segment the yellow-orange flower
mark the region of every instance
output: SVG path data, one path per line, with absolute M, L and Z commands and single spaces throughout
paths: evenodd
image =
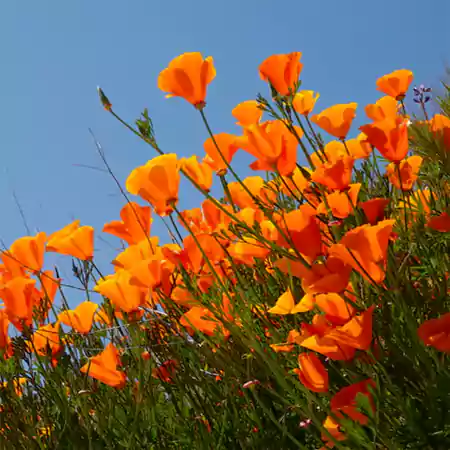
M 263 114 L 263 110 L 259 106 L 257 100 L 249 100 L 239 103 L 232 111 L 232 115 L 238 120 L 237 125 L 244 127 L 255 124 L 259 123 L 261 119 Z
M 110 343 L 105 348 L 100 354 L 89 359 L 89 362 L 82 367 L 80 371 L 106 384 L 116 388 L 123 388 L 126 383 L 126 376 L 122 371 L 117 370 L 117 366 L 121 364 L 118 351 L 114 345 Z
M 47 251 L 54 252 L 75 257 L 82 260 L 90 260 L 93 258 L 94 248 L 94 229 L 90 226 L 80 226 L 80 221 L 77 220 L 49 236 L 47 246 Z
M 307 116 L 311 113 L 320 95 L 311 90 L 302 90 L 295 94 L 292 104 L 295 111 L 299 114 Z
M 386 167 L 386 172 L 388 176 L 389 180 L 395 187 L 404 191 L 408 191 L 411 190 L 414 184 L 417 179 L 423 159 L 418 154 L 402 160 L 399 164 L 391 163 Z
M 104 225 L 103 232 L 114 235 L 126 241 L 129 245 L 136 244 L 147 238 L 149 234 L 152 221 L 151 216 L 151 208 L 147 206 L 143 207 L 134 202 L 130 202 L 123 207 L 120 213 L 121 221 L 113 221 Z
M 302 54 L 301 52 L 293 52 L 289 54 L 279 54 L 270 56 L 260 65 L 259 70 L 260 76 L 264 81 L 268 81 L 280 95 L 285 96 L 294 93 L 303 65 L 300 61 Z
M 194 155 L 188 158 L 181 158 L 180 163 L 182 170 L 188 175 L 205 191 L 209 192 L 213 182 L 213 174 L 211 166 L 205 162 L 199 162 L 196 155 Z
M 251 207 L 255 207 L 255 202 L 252 196 L 257 199 L 265 203 L 270 203 L 276 198 L 276 193 L 269 190 L 265 184 L 263 178 L 256 176 L 245 178 L 242 182 L 247 189 L 246 191 L 240 182 L 232 182 L 228 184 L 228 186 L 233 202 L 241 208 Z M 247 190 L 248 190 L 252 195 L 251 197 Z
M 409 147 L 408 138 L 407 120 L 400 117 L 394 119 L 390 118 L 362 126 L 360 129 L 367 137 L 368 142 L 378 149 L 379 151 L 384 157 L 392 162 L 399 162 L 406 156 Z
M 385 96 L 376 101 L 376 103 L 367 105 L 365 109 L 367 116 L 374 121 L 379 121 L 390 118 L 391 119 L 395 119 L 397 115 L 399 105 L 396 99 L 390 96 Z
M 342 190 L 348 187 L 351 181 L 352 172 L 354 164 L 354 159 L 349 156 L 344 156 L 332 162 L 325 163 L 316 168 L 311 177 L 312 181 L 319 183 L 333 190 Z
M 13 258 L 19 263 L 23 265 L 25 269 L 38 272 L 42 269 L 43 263 L 44 261 L 45 245 L 47 238 L 46 234 L 43 231 L 34 236 L 28 236 L 20 238 L 13 243 L 10 248 L 10 252 Z
M 158 87 L 163 91 L 168 93 L 167 97 L 171 97 L 178 96 L 183 98 L 193 105 L 199 108 L 204 108 L 208 84 L 215 78 L 216 72 L 214 66 L 212 57 L 203 58 L 200 52 L 193 52 L 191 53 L 185 53 L 177 57 L 170 62 L 167 68 L 160 73 L 158 80 Z
M 124 270 L 121 270 L 115 274 L 107 277 L 99 281 L 94 290 L 109 299 L 115 307 L 127 313 L 134 312 L 142 305 L 144 305 L 147 299 L 148 291 L 132 284 L 131 281 L 131 274 Z
M 450 150 L 450 118 L 446 116 L 440 114 L 436 114 L 429 122 L 430 128 L 433 134 L 443 141 L 444 147 L 448 153 Z
M 276 171 L 282 175 L 290 175 L 296 167 L 298 142 L 296 136 L 288 130 L 285 124 L 278 119 L 273 121 L 267 121 L 261 124 L 253 125 L 245 128 L 244 132 L 246 139 L 241 141 L 241 148 L 256 157 L 258 159 L 249 166 L 254 170 Z M 298 127 L 294 127 L 299 138 L 303 135 L 302 130 Z
M 214 135 L 214 141 L 211 137 L 207 139 L 204 144 L 204 149 L 206 153 L 206 157 L 204 158 L 204 162 L 209 165 L 212 169 L 216 171 L 218 175 L 222 175 L 226 173 L 227 169 L 227 163 L 230 164 L 234 155 L 238 149 L 237 142 L 237 136 L 227 133 L 222 133 Z
M 126 188 L 131 194 L 138 195 L 151 204 L 155 209 L 156 213 L 162 216 L 170 214 L 173 210 L 173 206 L 177 204 L 178 200 L 178 192 L 180 180 L 180 163 L 175 154 L 164 154 L 156 157 L 148 161 L 146 165 L 134 169 L 129 176 L 126 182 Z
M 80 304 L 73 310 L 68 310 L 64 311 L 58 315 L 59 321 L 66 325 L 71 327 L 78 332 L 82 334 L 86 334 L 90 332 L 94 319 L 94 315 L 98 308 L 97 304 L 89 301 L 85 301 Z
M 413 79 L 413 74 L 410 70 L 402 69 L 393 72 L 389 74 L 383 76 L 378 79 L 376 83 L 378 90 L 398 100 L 403 100 L 408 89 Z
M 314 392 L 328 392 L 328 374 L 320 359 L 313 353 L 301 353 L 298 357 L 299 368 L 293 371 L 298 375 L 299 379 L 306 388 Z
M 355 118 L 356 114 L 357 103 L 351 103 L 347 104 L 340 104 L 332 106 L 324 110 L 320 113 L 311 117 L 311 121 L 330 134 L 340 139 L 344 139 L 347 135 L 349 131 L 354 118 Z

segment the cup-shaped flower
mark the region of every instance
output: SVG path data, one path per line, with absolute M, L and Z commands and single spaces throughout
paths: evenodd
M 110 342 L 100 354 L 89 359 L 89 362 L 84 365 L 80 370 L 87 375 L 115 388 L 123 388 L 126 383 L 126 374 L 118 370 L 117 371 L 117 366 L 121 364 L 119 353 L 115 346 Z
M 126 181 L 126 187 L 129 192 L 134 195 L 138 195 L 149 203 L 154 207 L 157 214 L 165 216 L 173 212 L 173 207 L 178 203 L 178 194 L 180 179 L 180 163 L 175 154 L 164 154 L 156 157 L 150 160 L 144 165 L 133 170 Z
M 311 121 L 330 134 L 340 139 L 345 139 L 349 131 L 354 118 L 356 117 L 356 113 L 357 103 L 349 103 L 347 104 L 338 104 L 330 107 L 322 111 L 322 112 L 311 117 Z
M 59 253 L 64 255 L 68 255 L 83 260 L 90 260 L 93 258 L 94 248 L 94 229 L 90 226 L 80 226 L 80 221 L 76 220 L 60 230 L 52 234 L 48 238 L 47 247 L 47 251 Z
M 214 135 L 214 141 L 211 137 L 207 139 L 204 144 L 204 149 L 206 153 L 206 157 L 204 158 L 204 162 L 209 165 L 212 169 L 216 171 L 218 175 L 222 175 L 226 173 L 228 165 L 231 163 L 234 155 L 238 149 L 237 142 L 237 136 L 227 133 L 222 133 Z
M 298 142 L 296 137 L 286 126 L 281 120 L 276 120 L 272 121 L 267 121 L 261 124 L 254 125 L 244 128 L 244 134 L 246 139 L 241 140 L 241 148 L 256 157 L 257 160 L 249 166 L 254 170 L 275 171 L 284 176 L 292 174 L 296 167 Z M 295 127 L 295 132 L 299 139 L 303 135 L 302 131 L 299 127 Z
M 287 54 L 279 54 L 273 55 L 264 60 L 259 67 L 260 78 L 269 82 L 280 95 L 285 96 L 294 93 L 296 88 L 303 65 L 300 61 L 302 54 L 301 52 L 294 52 Z
M 293 371 L 298 375 L 299 379 L 306 388 L 314 392 L 328 392 L 328 374 L 324 366 L 316 354 L 312 353 L 301 353 L 298 357 L 299 368 Z
M 384 120 L 385 119 L 396 119 L 398 112 L 399 105 L 398 101 L 394 98 L 390 96 L 385 96 L 377 100 L 375 104 L 370 104 L 366 106 L 365 110 L 368 117 L 375 122 Z
M 418 335 L 425 345 L 433 347 L 440 351 L 450 353 L 450 313 L 446 313 L 438 318 L 427 320 L 418 328 Z
M 320 96 L 321 95 L 310 90 L 302 90 L 295 94 L 293 100 L 292 105 L 294 109 L 298 114 L 308 116 L 312 111 L 317 101 Z
M 103 232 L 114 235 L 125 241 L 130 245 L 138 243 L 145 239 L 149 236 L 152 221 L 151 216 L 151 208 L 147 206 L 141 206 L 134 202 L 128 202 L 122 209 L 120 213 L 121 221 L 112 221 L 104 225 Z
M 261 119 L 263 114 L 263 110 L 259 106 L 258 102 L 255 100 L 250 100 L 239 103 L 232 111 L 232 115 L 238 120 L 237 125 L 244 127 L 251 125 L 258 124 Z
M 414 155 L 410 157 L 405 159 L 398 164 L 394 163 L 390 163 L 386 168 L 386 173 L 388 177 L 390 182 L 398 189 L 405 191 L 410 191 L 418 177 L 423 158 L 417 155 Z
M 188 158 L 184 158 L 180 159 L 180 163 L 181 169 L 201 187 L 204 191 L 209 192 L 213 182 L 213 174 L 211 166 L 205 162 L 199 162 L 196 155 L 194 155 Z
M 43 231 L 34 236 L 28 236 L 20 238 L 11 245 L 9 253 L 18 263 L 22 264 L 25 269 L 37 272 L 39 272 L 42 268 L 44 260 L 45 246 L 47 238 L 46 234 Z
M 413 74 L 410 70 L 402 69 L 385 75 L 379 78 L 376 83 L 378 90 L 400 101 L 404 99 L 406 93 L 413 79 Z
M 400 116 L 395 119 L 390 118 L 362 126 L 360 129 L 367 137 L 368 142 L 379 150 L 382 155 L 391 162 L 398 163 L 406 156 L 409 147 L 408 138 L 408 123 L 407 119 L 402 119 Z
M 89 301 L 85 301 L 80 304 L 73 310 L 68 310 L 64 311 L 58 315 L 58 320 L 62 323 L 73 328 L 76 331 L 82 334 L 86 334 L 90 332 L 93 324 L 95 312 L 97 311 L 98 307 L 96 303 Z
M 194 52 L 190 53 L 185 53 L 177 57 L 170 62 L 167 68 L 160 73 L 158 80 L 158 88 L 167 93 L 167 97 L 172 97 L 176 96 L 181 97 L 196 107 L 201 108 L 205 106 L 205 102 L 208 84 L 215 78 L 216 72 L 214 66 L 212 57 L 203 58 L 200 52 Z

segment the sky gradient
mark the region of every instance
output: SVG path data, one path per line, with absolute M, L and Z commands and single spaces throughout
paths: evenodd
M 260 0 L 197 1 L 128 0 L 78 0 L 74 1 L 24 0 L 3 2 L 0 11 L 0 39 L 2 51 L 0 106 L 2 173 L 0 180 L 0 200 L 2 207 L 0 237 L 7 245 L 27 232 L 12 193 L 18 197 L 31 232 L 38 230 L 53 232 L 76 218 L 100 231 L 104 222 L 117 219 L 124 202 L 111 179 L 103 173 L 79 165 L 102 167 L 88 129 L 94 130 L 119 181 L 123 183 L 131 170 L 154 156 L 151 149 L 126 130 L 101 108 L 96 91 L 97 84 L 104 89 L 118 113 L 132 122 L 146 106 L 154 121 L 159 145 L 167 152 L 174 152 L 181 156 L 203 155 L 202 145 L 207 136 L 197 111 L 181 99 L 166 99 L 156 86 L 157 76 L 172 58 L 184 52 L 199 51 L 214 58 L 217 75 L 208 92 L 206 113 L 215 132 L 239 132 L 229 111 L 239 102 L 254 98 L 258 92 L 268 94 L 267 87 L 258 77 L 258 65 L 271 53 L 303 52 L 303 87 L 321 93 L 317 111 L 336 103 L 359 102 L 359 124 L 364 121 L 363 107 L 382 96 L 375 88 L 375 80 L 386 73 L 402 68 L 412 69 L 416 83 L 436 86 L 450 61 L 450 1 L 381 0 L 376 2 L 356 0 L 286 1 Z M 95 244 L 102 265 L 111 260 L 118 245 L 116 238 L 105 236 Z M 183 192 L 182 207 L 198 206 L 199 200 L 192 189 Z M 162 225 L 158 223 L 155 234 L 164 233 Z M 358 132 L 354 126 L 352 136 Z

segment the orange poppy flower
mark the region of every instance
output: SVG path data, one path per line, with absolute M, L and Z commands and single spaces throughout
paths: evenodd
M 310 211 L 310 206 L 306 204 L 295 210 L 288 213 L 279 221 L 279 225 L 285 232 L 290 239 L 286 239 L 280 234 L 277 243 L 282 246 L 289 248 L 293 245 L 299 252 L 308 257 L 314 258 L 322 253 L 322 239 L 318 222 L 314 212 Z
M 217 333 L 225 334 L 223 335 L 228 337 L 229 333 L 222 324 L 214 315 L 211 311 L 206 308 L 198 306 L 194 306 L 180 318 L 180 324 L 186 328 L 192 333 L 195 331 L 199 331 L 208 336 L 212 336 Z
M 300 341 L 301 346 L 321 354 L 335 361 L 347 361 L 353 359 L 355 352 L 355 348 L 340 343 L 331 338 L 327 337 L 326 334 L 315 331 L 313 333 L 302 338 Z
M 440 114 L 436 114 L 429 122 L 431 132 L 439 139 L 442 139 L 444 146 L 447 151 L 450 151 L 450 119 L 446 116 Z
M 148 161 L 146 165 L 134 169 L 126 180 L 126 187 L 129 192 L 134 195 L 138 195 L 149 203 L 154 207 L 157 214 L 165 216 L 173 212 L 173 207 L 178 201 L 178 192 L 180 180 L 180 163 L 175 154 L 164 154 L 156 157 Z
M 329 292 L 338 293 L 344 291 L 347 287 L 352 268 L 338 258 L 329 256 L 325 262 L 317 261 L 311 265 L 310 269 L 306 268 L 301 262 L 289 260 L 286 258 L 282 258 L 276 261 L 274 265 L 277 268 L 283 273 L 289 276 L 294 276 L 302 280 L 302 287 L 305 292 L 310 294 L 331 293 Z
M 299 379 L 306 388 L 314 392 L 328 392 L 328 374 L 320 359 L 313 353 L 301 353 L 298 357 L 299 368 L 293 371 L 298 375 Z
M 117 366 L 121 364 L 118 351 L 113 344 L 109 343 L 100 354 L 89 359 L 89 362 L 80 369 L 82 373 L 84 373 L 91 377 L 96 379 L 110 386 L 117 388 L 123 388 L 126 383 L 126 376 L 122 371 L 117 370 Z
M 97 304 L 89 301 L 85 301 L 80 304 L 73 310 L 68 310 L 64 311 L 58 315 L 58 320 L 64 324 L 71 327 L 78 332 L 82 334 L 88 334 L 91 330 L 93 323 L 94 319 L 94 315 L 98 308 Z
M 450 232 L 450 216 L 446 213 L 445 212 L 441 214 L 441 215 L 433 217 L 427 221 L 427 226 L 437 231 L 442 232 Z
M 146 260 L 155 256 L 161 256 L 161 250 L 158 246 L 159 237 L 152 237 L 142 241 L 137 244 L 131 245 L 116 256 L 112 263 L 115 266 L 116 270 L 123 269 L 128 270 L 141 261 Z
M 311 113 L 317 101 L 320 96 L 318 93 L 314 93 L 314 91 L 308 90 L 302 90 L 295 94 L 293 100 L 292 105 L 295 111 L 299 114 L 307 116 Z
M 330 194 L 326 195 L 326 200 L 319 205 L 316 210 L 318 214 L 327 214 L 328 208 L 333 216 L 340 219 L 344 219 L 354 212 L 357 202 L 357 198 L 362 184 L 358 183 L 349 185 L 348 191 L 343 192 L 337 191 Z
M 288 290 L 280 296 L 274 306 L 268 310 L 269 313 L 274 314 L 282 315 L 293 314 L 310 311 L 314 308 L 314 299 L 309 296 L 305 296 L 296 306 L 294 297 L 291 291 L 292 290 Z
M 4 302 L 6 311 L 9 319 L 14 326 L 20 331 L 22 331 L 24 325 L 30 327 L 32 324 L 34 300 L 36 294 L 35 291 L 35 280 L 25 277 L 17 277 L 9 281 L 0 287 L 0 296 Z
M 347 135 L 349 131 L 354 118 L 356 117 L 356 113 L 357 103 L 351 103 L 347 104 L 338 104 L 330 107 L 324 110 L 320 113 L 311 117 L 311 121 L 330 134 L 340 139 L 344 139 Z
M 344 299 L 343 297 L 336 293 L 329 293 L 325 294 L 320 294 L 315 296 L 315 303 L 321 311 L 323 311 L 326 315 L 327 320 L 336 325 L 342 325 L 348 322 L 352 317 L 354 313 L 354 309 L 349 302 Z
M 345 434 L 341 432 L 341 428 L 339 423 L 331 416 L 327 416 L 326 420 L 325 420 L 322 425 L 332 437 L 331 439 L 327 433 L 322 433 L 321 439 L 327 443 L 327 448 L 333 448 L 335 444 L 334 445 L 334 441 L 341 441 L 346 440 Z M 319 449 L 324 450 L 324 448 Z
M 80 221 L 76 220 L 48 237 L 47 251 L 59 253 L 64 255 L 68 255 L 81 260 L 90 260 L 93 258 L 94 248 L 94 229 L 90 226 L 80 226 Z
M 43 326 L 39 328 L 34 332 L 32 340 L 32 345 L 31 349 L 39 354 L 43 356 L 48 354 L 48 350 L 50 349 L 53 357 L 54 356 L 58 355 L 61 351 L 63 347 L 59 335 L 60 324 L 58 320 L 54 325 L 50 324 Z
M 388 244 L 391 235 L 395 220 L 384 220 L 375 225 L 363 225 L 348 231 L 338 244 L 333 244 L 329 249 L 329 255 L 339 258 L 346 264 L 350 266 L 366 278 L 376 283 L 381 283 L 385 277 L 385 270 L 384 266 L 386 261 Z
M 254 238 L 246 238 L 245 241 L 238 242 L 231 244 L 228 250 L 231 257 L 238 263 L 245 264 L 250 266 L 255 264 L 255 259 L 265 259 L 269 254 L 271 250 L 265 246 L 258 240 Z
M 190 307 L 195 306 L 199 306 L 199 302 L 194 296 L 189 289 L 181 286 L 175 286 L 171 293 L 170 298 L 172 301 L 181 306 L 185 306 Z
M 415 155 L 401 161 L 399 164 L 394 163 L 390 163 L 386 168 L 386 173 L 388 177 L 390 182 L 398 189 L 405 191 L 410 191 L 418 177 L 423 158 L 417 155 Z
M 249 100 L 243 102 L 239 104 L 232 110 L 232 115 L 239 121 L 235 124 L 245 127 L 252 125 L 258 124 L 261 119 L 263 114 L 263 110 L 259 106 L 258 102 L 254 100 Z
M 300 61 L 302 54 L 301 52 L 293 52 L 289 54 L 281 54 L 273 55 L 264 60 L 259 67 L 259 73 L 262 80 L 269 82 L 280 95 L 285 96 L 295 92 L 303 65 Z
M 326 336 L 341 344 L 346 345 L 359 350 L 366 350 L 369 348 L 372 341 L 372 321 L 374 306 L 371 307 L 359 315 L 354 317 L 345 324 L 332 330 L 326 334 Z
M 147 206 L 141 206 L 134 202 L 129 202 L 121 210 L 120 214 L 121 220 L 119 221 L 113 221 L 104 225 L 103 232 L 111 234 L 120 238 L 127 242 L 129 245 L 136 244 L 149 237 L 152 220 L 151 217 L 151 208 Z
M 168 261 L 163 261 L 158 257 L 152 257 L 134 265 L 129 271 L 131 276 L 130 283 L 142 288 L 149 288 L 153 289 L 161 287 L 164 292 L 170 292 L 170 278 L 173 272 L 173 264 Z
M 0 309 L 0 350 L 4 350 L 8 347 L 10 343 L 10 339 L 8 333 L 9 324 L 10 322 L 8 318 L 8 315 L 5 309 Z
M 358 204 L 363 210 L 367 219 L 370 224 L 374 225 L 385 218 L 385 209 L 391 200 L 383 198 L 374 198 Z
M 146 302 L 148 294 L 147 290 L 134 285 L 131 282 L 131 277 L 130 273 L 124 270 L 122 270 L 113 275 L 110 275 L 99 281 L 94 290 L 110 300 L 115 307 L 127 313 L 135 311 Z
M 367 137 L 368 142 L 378 149 L 379 151 L 384 157 L 392 162 L 397 163 L 401 161 L 407 154 L 409 146 L 408 139 L 408 120 L 400 118 L 394 119 L 387 119 L 360 127 L 360 129 Z
M 311 176 L 311 180 L 321 184 L 333 190 L 343 190 L 349 187 L 351 182 L 352 172 L 355 160 L 350 156 L 344 156 L 334 161 L 325 163 L 318 166 Z
M 220 231 L 228 228 L 229 223 L 231 222 L 231 218 L 222 210 L 217 207 L 211 200 L 205 200 L 202 204 L 202 211 L 206 222 L 212 231 Z M 230 205 L 223 205 L 225 210 L 232 212 Z
M 241 148 L 257 158 L 258 159 L 249 166 L 254 170 L 276 171 L 282 175 L 290 175 L 296 167 L 298 142 L 296 136 L 288 130 L 285 124 L 279 120 L 274 120 L 258 124 L 249 126 L 244 129 L 245 139 L 241 140 Z M 304 134 L 299 127 L 295 127 L 296 133 L 300 137 Z
M 204 190 L 208 193 L 213 183 L 212 169 L 211 166 L 205 162 L 199 162 L 196 155 L 194 155 L 189 158 L 181 158 L 180 163 L 181 169 L 191 178 Z
M 43 271 L 40 280 L 40 289 L 38 295 L 39 303 L 34 305 L 38 308 L 38 312 L 40 315 L 40 320 L 43 321 L 47 316 L 48 312 L 53 304 L 55 297 L 60 285 L 60 279 L 55 278 L 52 271 Z
M 378 79 L 376 83 L 377 89 L 385 94 L 394 98 L 399 101 L 403 100 L 408 89 L 413 79 L 413 74 L 410 70 L 402 69 L 393 72 L 389 74 L 383 76 Z
M 32 339 L 29 345 L 31 350 L 42 356 L 51 356 L 54 364 L 56 360 L 55 358 L 61 353 L 63 349 L 63 345 L 59 336 L 60 324 L 58 320 L 54 325 L 50 324 L 41 327 L 34 332 Z
M 234 215 L 241 221 L 251 228 L 257 223 L 261 223 L 265 218 L 263 211 L 259 209 L 251 207 L 247 207 L 242 209 Z
M 182 265 L 195 273 L 199 273 L 200 271 L 206 263 L 203 256 L 204 254 L 210 263 L 217 263 L 221 261 L 226 257 L 223 249 L 214 237 L 209 234 L 204 233 L 196 236 L 195 240 L 192 235 L 187 236 L 183 241 L 184 250 L 183 250 L 185 258 Z
M 98 309 L 94 315 L 94 321 L 101 324 L 105 325 L 109 327 L 112 326 L 113 323 L 111 315 L 107 312 L 103 306 Z
M 225 174 L 229 165 L 238 149 L 237 140 L 237 136 L 227 133 L 222 133 L 214 135 L 214 141 L 211 137 L 207 139 L 204 144 L 204 149 L 206 153 L 206 156 L 203 161 L 210 166 L 219 175 L 223 175 Z M 217 147 L 219 148 L 220 152 L 218 151 Z
M 272 203 L 276 196 L 276 193 L 268 190 L 262 177 L 256 176 L 245 178 L 242 182 L 254 197 L 264 203 Z M 230 182 L 228 186 L 233 202 L 241 208 L 252 207 L 256 206 L 254 201 L 250 194 L 245 190 L 240 182 Z
M 25 269 L 30 270 L 38 273 L 42 268 L 44 260 L 45 246 L 47 238 L 46 234 L 43 232 L 39 232 L 36 236 L 32 237 L 28 236 L 20 238 L 13 243 L 10 248 L 10 252 L 17 262 L 23 265 Z
M 300 192 L 301 193 L 308 188 L 310 184 L 309 180 L 305 177 L 304 173 L 309 173 L 310 171 L 304 167 L 302 172 L 297 166 L 290 175 L 282 177 L 283 180 L 280 185 L 280 189 L 283 194 L 290 196 L 295 195 Z
M 380 121 L 387 119 L 396 119 L 398 112 L 399 105 L 397 100 L 390 96 L 385 96 L 376 101 L 376 103 L 367 105 L 365 109 L 366 114 L 369 118 L 375 122 Z
M 331 400 L 330 405 L 331 411 L 341 416 L 343 414 L 353 420 L 358 422 L 362 425 L 367 424 L 368 418 L 359 411 L 357 402 L 358 395 L 363 395 L 367 397 L 371 406 L 373 411 L 375 412 L 375 408 L 370 389 L 374 389 L 376 385 L 374 381 L 370 379 L 342 388 L 339 392 L 337 392 Z
M 196 107 L 202 109 L 205 105 L 208 84 L 215 78 L 216 72 L 214 66 L 212 57 L 203 58 L 200 52 L 193 52 L 191 53 L 185 53 L 177 57 L 170 62 L 167 68 L 162 71 L 158 78 L 158 87 L 163 91 L 168 93 L 167 97 L 172 97 L 177 96 L 183 98 Z
M 440 351 L 450 353 L 450 313 L 446 313 L 438 318 L 425 321 L 418 329 L 418 335 L 425 345 L 433 347 Z
M 360 133 L 356 138 L 347 140 L 345 142 L 347 149 L 351 156 L 355 159 L 363 159 L 368 157 L 372 152 L 372 148 L 371 144 L 367 141 L 367 137 L 364 133 Z

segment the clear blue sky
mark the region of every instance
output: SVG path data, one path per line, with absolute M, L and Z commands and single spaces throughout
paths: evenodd
M 31 229 L 52 232 L 75 218 L 100 230 L 104 222 L 118 218 L 119 210 L 124 203 L 112 181 L 104 173 L 74 166 L 78 164 L 101 166 L 87 128 L 92 128 L 103 145 L 110 163 L 119 179 L 124 182 L 128 173 L 154 155 L 149 147 L 136 139 L 99 106 L 96 85 L 102 86 L 120 115 L 132 121 L 146 106 L 151 111 L 161 148 L 185 156 L 203 153 L 202 145 L 207 136 L 196 111 L 180 99 L 166 100 L 156 85 L 157 76 L 173 57 L 188 51 L 199 51 L 214 58 L 218 75 L 209 89 L 207 112 L 215 132 L 238 132 L 229 111 L 238 103 L 255 97 L 258 92 L 268 93 L 258 74 L 258 64 L 273 53 L 303 52 L 303 87 L 321 92 L 318 109 L 337 103 L 355 101 L 360 104 L 359 121 L 363 120 L 363 106 L 381 96 L 375 89 L 376 78 L 395 69 L 406 68 L 414 71 L 417 83 L 436 85 L 450 59 L 450 0 L 380 0 L 285 0 L 279 3 L 272 0 L 185 1 L 181 0 L 15 0 L 1 3 L 0 11 L 0 38 L 1 46 L 0 97 L 1 151 L 0 202 L 2 206 L 0 237 L 8 244 L 26 232 L 11 193 L 16 191 Z M 103 265 L 114 256 L 115 239 L 104 236 L 113 246 L 97 240 L 98 256 Z M 199 201 L 188 189 L 181 205 L 194 207 Z M 164 233 L 160 224 L 155 231 Z

